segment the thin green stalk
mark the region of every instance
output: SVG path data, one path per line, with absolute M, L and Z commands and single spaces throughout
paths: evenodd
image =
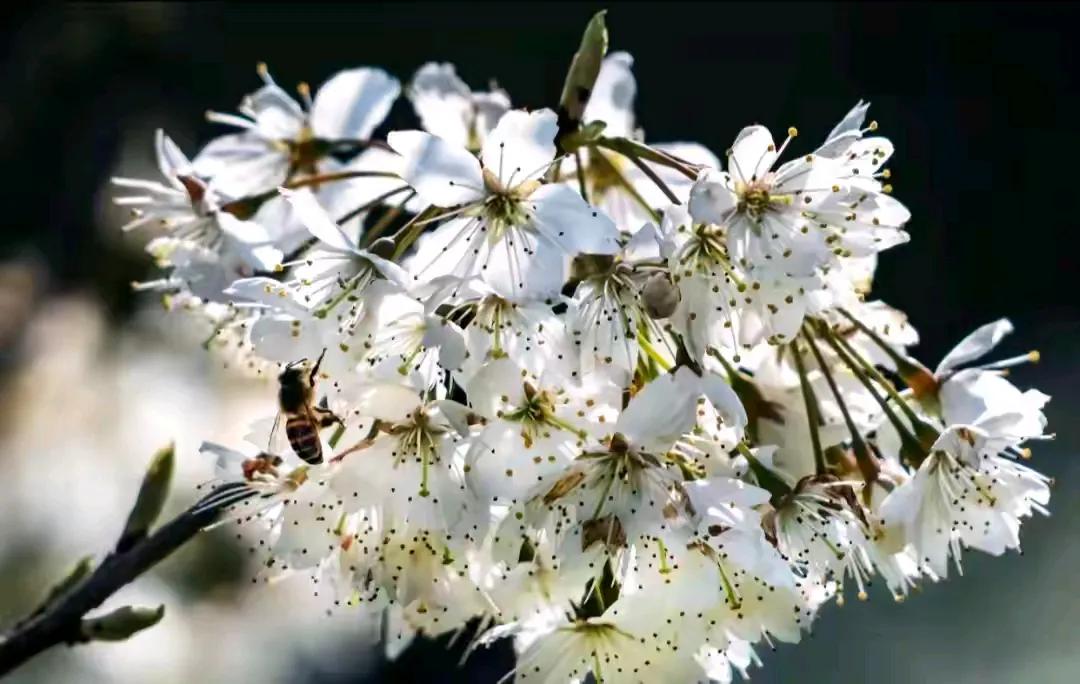
M 395 261 L 402 256 L 408 248 L 422 232 L 425 226 L 433 220 L 438 219 L 438 207 L 431 206 L 419 213 L 398 229 L 394 237 L 395 247 L 391 259 Z
M 939 436 L 939 432 L 919 417 L 899 393 L 889 380 L 882 375 L 880 371 L 855 351 L 845 339 L 823 325 L 826 331 L 826 338 L 836 349 L 836 344 L 840 345 L 848 357 L 856 360 L 866 374 L 884 388 L 890 397 L 902 410 L 914 429 L 916 437 L 925 449 L 929 449 Z
M 664 359 L 651 343 L 639 332 L 638 339 L 639 345 L 646 355 L 662 369 L 666 372 L 672 369 L 671 363 Z
M 819 325 L 818 333 L 828 346 L 833 348 L 837 355 L 874 400 L 879 405 L 893 427 L 900 436 L 901 446 L 901 451 L 906 461 L 917 463 L 921 462 L 924 451 L 919 441 L 912 432 L 894 412 L 886 399 L 882 397 L 857 362 L 849 356 L 847 352 L 838 345 L 836 340 L 829 334 L 825 325 Z
M 638 157 L 674 169 L 691 180 L 697 180 L 697 172 L 690 163 L 669 154 L 640 143 L 624 138 L 607 138 L 601 137 L 589 143 L 596 146 L 606 148 L 628 157 Z
M 404 209 L 404 206 L 416 196 L 416 191 L 411 191 L 397 204 L 389 209 L 364 235 L 365 246 L 369 246 L 400 216 Z
M 653 221 L 659 224 L 662 218 L 659 212 L 649 205 L 648 203 L 626 178 L 618 168 L 602 152 L 596 151 L 592 156 L 593 162 L 603 164 L 635 202 L 647 213 Z
M 896 365 L 897 371 L 902 380 L 914 391 L 917 399 L 929 395 L 936 395 L 938 383 L 933 374 L 918 362 L 899 353 L 873 330 L 859 320 L 844 308 L 838 308 L 839 312 L 872 340 L 890 359 Z
M 627 158 L 639 168 L 665 195 L 674 205 L 681 205 L 681 203 L 670 188 L 646 163 L 636 156 L 628 156 Z
M 336 220 L 337 225 L 341 225 L 382 203 L 386 200 L 402 192 L 411 191 L 410 187 L 406 185 L 386 192 L 354 209 L 351 210 Z
M 573 154 L 575 159 L 579 189 L 581 196 L 586 203 L 589 203 L 589 200 L 586 185 L 585 169 L 583 163 L 579 149 L 575 149 Z
M 816 398 L 810 385 L 801 352 L 798 349 L 797 343 L 789 344 L 799 377 L 802 395 L 806 408 L 816 473 L 821 476 L 827 472 L 819 431 L 823 422 L 821 418 Z
M 853 452 L 865 482 L 870 483 L 876 481 L 880 469 L 870 452 L 852 418 L 840 391 L 829 369 L 808 328 L 804 327 L 802 333 L 839 407 L 851 437 Z

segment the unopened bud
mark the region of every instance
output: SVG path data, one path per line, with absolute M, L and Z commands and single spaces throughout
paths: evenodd
M 124 606 L 100 617 L 84 619 L 81 624 L 81 636 L 87 640 L 118 641 L 127 639 L 135 634 L 156 624 L 163 618 L 165 609 L 163 604 L 155 608 Z
M 130 513 L 117 546 L 117 552 L 123 553 L 146 535 L 161 513 L 170 488 L 175 458 L 175 449 L 172 443 L 155 453 L 145 475 L 134 505 Z
M 680 300 L 680 291 L 671 281 L 666 273 L 656 273 L 647 280 L 642 290 L 642 295 L 646 311 L 652 319 L 668 318 L 675 312 Z
M 395 248 L 395 243 L 393 239 L 388 237 L 384 237 L 376 240 L 368 247 L 368 251 L 377 256 L 386 259 L 392 258 Z

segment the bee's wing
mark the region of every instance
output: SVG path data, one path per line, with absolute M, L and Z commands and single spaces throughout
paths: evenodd
M 279 429 L 279 425 L 283 420 L 283 415 L 279 412 L 273 417 L 268 417 L 260 419 L 252 423 L 248 433 L 244 439 L 258 448 L 263 449 L 272 454 L 283 455 L 290 453 L 290 449 L 284 429 Z
M 275 416 L 273 424 L 267 442 L 267 451 L 270 453 L 275 453 L 273 449 L 273 444 L 275 437 L 277 434 L 281 423 L 282 413 L 279 411 Z

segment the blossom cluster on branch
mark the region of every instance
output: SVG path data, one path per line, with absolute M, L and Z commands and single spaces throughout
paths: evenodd
M 975 330 L 932 371 L 908 354 L 918 335 L 903 313 L 869 296 L 878 253 L 907 241 L 908 210 L 893 197 L 886 163 L 894 150 L 860 102 L 816 145 L 804 146 L 794 127 L 780 141 L 763 125 L 747 126 L 718 155 L 696 143 L 646 141 L 632 111 L 636 87 L 629 54 L 607 52 L 602 15 L 589 25 L 556 109 L 521 110 L 501 88 L 474 92 L 448 64 L 425 64 L 403 89 L 421 128 L 377 134 L 403 87 L 382 69 L 363 67 L 339 72 L 314 92 L 303 83 L 292 96 L 260 65 L 263 86 L 243 99 L 237 113 L 209 113 L 210 120 L 232 128 L 189 159 L 162 131 L 155 140 L 162 180 L 114 179 L 136 226 L 160 230 L 148 247 L 165 273 L 137 287 L 163 291 L 169 306 L 213 324 L 207 347 L 262 374 L 309 373 L 310 403 L 286 409 L 281 430 L 271 405 L 244 445 L 203 445 L 218 458 L 220 479 L 244 484 L 231 518 L 259 528 L 275 571 L 309 571 L 341 606 L 387 619 L 391 654 L 417 634 L 440 635 L 482 621 L 474 647 L 512 636 L 518 653 L 515 677 L 534 681 L 728 681 L 755 661 L 755 645 L 798 641 L 826 602 L 878 590 L 901 601 L 918 582 L 944 580 L 967 548 L 997 555 L 1019 547 L 1019 524 L 1049 503 L 1049 479 L 1023 464 L 1030 440 L 1044 439 L 1046 394 L 1013 386 L 1004 369 L 1037 358 L 983 359 L 1012 327 L 1005 319 Z

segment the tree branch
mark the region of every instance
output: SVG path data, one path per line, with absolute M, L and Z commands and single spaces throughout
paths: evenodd
M 153 534 L 131 542 L 125 550 L 111 552 L 94 571 L 47 601 L 46 605 L 18 623 L 0 637 L 0 677 L 4 676 L 34 656 L 60 643 L 80 643 L 91 639 L 83 631 L 83 618 L 90 611 L 98 607 L 108 598 L 178 549 L 204 528 L 217 521 L 223 509 L 256 493 L 242 493 L 244 483 L 231 483 L 219 487 L 186 511 L 161 527 Z

